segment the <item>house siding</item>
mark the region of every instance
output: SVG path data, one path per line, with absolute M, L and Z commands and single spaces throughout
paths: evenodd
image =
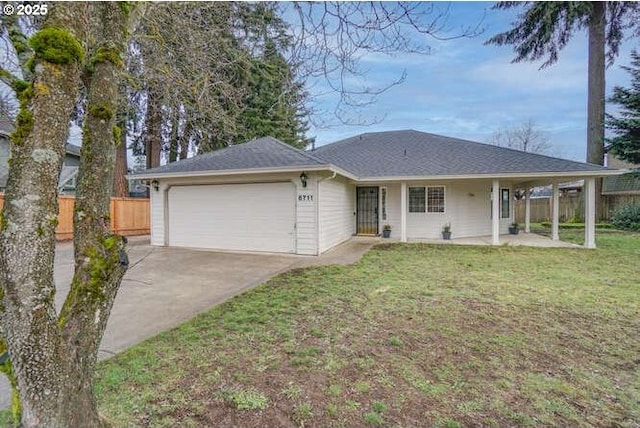
M 351 237 L 355 231 L 355 186 L 354 186 L 341 177 L 321 179 L 318 186 L 319 204 L 319 252 L 321 253 L 343 242 Z
M 440 239 L 443 225 L 450 223 L 453 238 L 484 236 L 491 235 L 492 231 L 491 220 L 491 181 L 463 181 L 457 182 L 420 183 L 419 185 L 445 185 L 445 213 L 407 213 L 407 235 L 409 239 L 414 238 Z M 500 219 L 500 233 L 508 233 L 508 227 L 511 222 L 512 213 L 509 218 Z M 500 188 L 511 188 L 507 183 L 501 183 Z M 513 200 L 510 207 L 511 213 L 513 212 Z
M 151 213 L 150 217 L 151 245 L 158 246 L 165 246 L 165 204 L 167 187 L 165 183 L 162 183 L 158 191 L 151 188 L 149 193 L 150 197 L 150 207 Z
M 317 175 L 310 175 L 307 184 L 307 188 L 297 185 L 297 194 L 296 211 L 297 215 L 296 222 L 296 253 L 304 255 L 318 255 L 317 207 L 318 201 L 317 193 L 318 179 Z
M 407 188 L 414 187 L 445 186 L 445 213 L 407 213 L 407 239 L 441 239 L 442 227 L 447 223 L 451 224 L 454 238 L 491 235 L 491 181 L 472 181 L 440 182 L 407 182 Z M 401 187 L 399 183 L 375 183 L 368 184 L 387 188 L 387 219 L 382 219 L 382 206 L 380 206 L 379 226 L 381 231 L 385 224 L 389 224 L 392 228 L 391 237 L 399 239 L 400 235 L 401 199 Z M 508 233 L 508 226 L 513 220 L 513 199 L 510 206 L 511 213 L 510 218 L 500 219 L 500 233 Z M 511 188 L 510 183 L 501 183 L 500 188 Z
M 400 239 L 401 215 L 401 187 L 399 183 L 379 184 L 380 188 L 387 187 L 386 218 L 385 220 L 383 217 L 383 211 L 381 189 L 379 192 L 379 225 L 378 230 L 382 233 L 384 225 L 390 225 L 392 229 L 390 237 Z

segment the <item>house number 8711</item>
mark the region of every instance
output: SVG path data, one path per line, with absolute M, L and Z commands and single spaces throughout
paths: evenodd
M 298 201 L 305 202 L 313 202 L 313 195 L 309 194 L 300 194 L 302 195 L 298 195 Z

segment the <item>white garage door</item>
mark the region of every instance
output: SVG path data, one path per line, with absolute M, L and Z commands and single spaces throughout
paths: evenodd
M 168 197 L 169 237 L 169 245 L 173 246 L 250 251 L 260 251 L 292 253 L 295 249 L 295 190 L 292 183 L 262 183 L 253 184 L 177 186 L 170 189 Z

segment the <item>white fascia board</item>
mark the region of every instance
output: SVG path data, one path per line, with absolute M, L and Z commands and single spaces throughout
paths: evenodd
M 348 178 L 356 180 L 356 176 L 332 165 L 305 165 L 287 167 L 271 168 L 259 168 L 247 169 L 225 170 L 201 171 L 181 172 L 159 173 L 152 173 L 130 174 L 126 175 L 126 179 L 154 179 L 177 178 L 204 177 L 211 176 L 244 175 L 248 174 L 287 173 L 301 171 L 327 171 L 335 172 Z
M 570 178 L 599 177 L 619 175 L 626 173 L 629 170 L 602 170 L 600 171 L 575 171 L 553 172 L 525 173 L 480 174 L 442 175 L 416 176 L 380 177 L 362 177 L 357 180 L 359 182 L 384 182 L 407 181 L 434 181 L 457 180 L 480 179 L 528 179 L 551 178 Z

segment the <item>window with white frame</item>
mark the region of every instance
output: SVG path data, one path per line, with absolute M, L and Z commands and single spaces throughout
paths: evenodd
M 424 213 L 426 204 L 425 191 L 425 187 L 409 187 L 409 213 Z
M 445 186 L 434 186 L 427 188 L 427 212 L 432 213 L 445 213 Z

